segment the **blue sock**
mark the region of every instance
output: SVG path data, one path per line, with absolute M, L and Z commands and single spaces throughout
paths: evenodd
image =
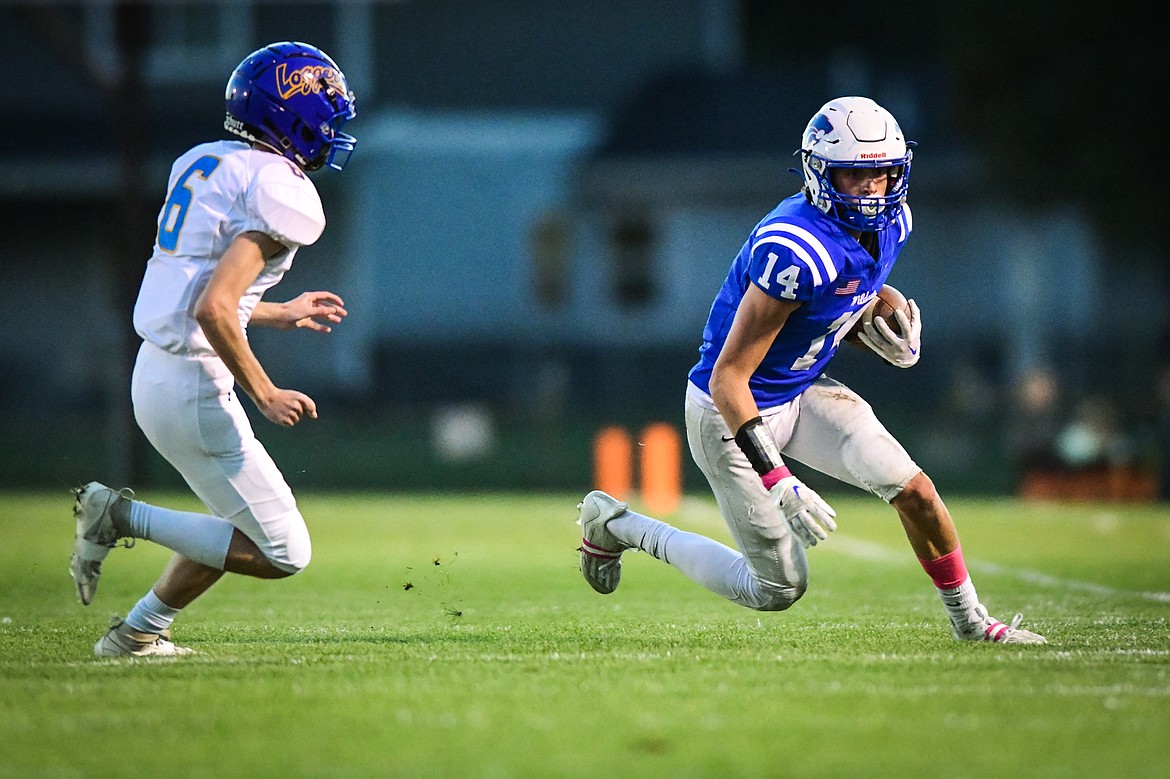
M 172 510 L 136 501 L 131 504 L 130 523 L 133 537 L 150 540 L 177 552 L 190 559 L 216 569 L 223 571 L 234 529 L 231 523 L 221 518 L 205 514 Z
M 135 605 L 125 619 L 126 623 L 135 630 L 146 633 L 157 634 L 170 627 L 180 610 L 168 606 L 157 597 L 152 589 Z

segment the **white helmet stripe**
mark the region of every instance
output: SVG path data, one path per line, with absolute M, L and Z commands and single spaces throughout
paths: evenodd
M 807 230 L 796 225 L 781 222 L 763 226 L 757 232 L 758 236 L 768 233 L 782 232 L 790 234 L 802 240 L 807 248 L 788 239 L 781 239 L 773 237 L 761 238 L 753 245 L 753 249 L 764 243 L 780 243 L 791 248 L 805 261 L 814 277 L 814 284 L 818 286 L 822 283 L 820 269 L 824 271 L 825 280 L 832 283 L 839 273 L 828 251 L 817 237 Z M 820 262 L 815 262 L 808 249 L 813 251 Z

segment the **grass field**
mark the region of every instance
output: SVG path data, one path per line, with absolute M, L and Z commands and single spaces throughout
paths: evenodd
M 169 553 L 148 543 L 112 553 L 93 606 L 77 603 L 66 569 L 72 538 L 69 494 L 3 495 L 0 516 L 0 777 L 524 777 L 1083 776 L 1166 777 L 1170 771 L 1170 511 L 1162 507 L 1025 506 L 1009 501 L 952 501 L 970 567 L 985 603 L 1003 620 L 1018 612 L 1051 642 L 1038 648 L 959 644 L 951 639 L 933 588 L 913 559 L 890 509 L 877 501 L 833 496 L 841 530 L 811 553 L 812 582 L 806 597 L 787 613 L 760 614 L 727 604 L 646 555 L 627 555 L 622 588 L 608 598 L 594 594 L 576 572 L 575 496 L 301 495 L 314 536 L 315 562 L 300 576 L 275 583 L 228 577 L 181 616 L 175 638 L 202 654 L 174 661 L 95 660 L 90 651 L 111 613 L 124 613 L 153 581 Z M 712 501 L 693 497 L 674 519 L 681 526 L 727 539 Z M 170 494 L 140 494 L 151 501 L 197 510 L 192 498 Z

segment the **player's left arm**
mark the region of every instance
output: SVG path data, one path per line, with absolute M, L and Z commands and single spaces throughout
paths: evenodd
M 305 328 L 324 333 L 332 332 L 330 324 L 339 324 L 347 314 L 343 300 L 334 293 L 326 291 L 312 291 L 303 293 L 292 300 L 282 303 L 259 302 L 253 312 L 248 324 L 284 329 Z
M 338 324 L 347 314 L 343 300 L 334 293 L 326 291 L 313 291 L 304 293 L 289 301 L 281 303 L 261 301 L 255 306 L 248 324 L 286 330 L 297 328 L 305 328 L 324 333 L 332 332 L 330 324 Z M 269 260 L 289 249 L 283 243 L 264 233 L 250 231 L 249 238 L 259 246 L 265 260 Z
M 921 354 L 921 330 L 922 326 L 920 310 L 914 300 L 910 298 L 907 302 L 906 310 L 896 309 L 894 313 L 895 320 L 899 328 L 897 333 L 880 317 L 874 317 L 872 322 L 864 322 L 862 330 L 858 335 L 862 342 L 888 362 L 896 367 L 907 368 L 917 364 Z
M 256 226 L 248 234 L 260 244 L 266 262 L 293 247 L 310 245 L 319 238 L 325 226 L 325 218 L 317 192 L 301 172 L 285 160 L 265 165 L 257 172 L 249 202 L 250 225 Z M 326 334 L 347 315 L 343 301 L 337 294 L 327 291 L 309 291 L 283 303 L 258 302 L 248 324 L 283 329 L 305 328 Z

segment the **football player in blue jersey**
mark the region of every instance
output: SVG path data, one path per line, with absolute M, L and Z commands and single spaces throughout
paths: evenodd
M 836 529 L 834 510 L 785 466 L 785 456 L 882 498 L 897 510 L 911 547 L 937 589 L 957 640 L 1044 644 L 1044 637 L 1019 627 L 1019 615 L 1008 625 L 992 617 L 981 603 L 965 566 L 955 524 L 931 481 L 855 392 L 824 374 L 826 366 L 886 280 L 912 230 L 912 215 L 906 201 L 913 154 L 894 116 L 871 99 L 851 95 L 828 101 L 810 120 L 803 135 L 800 153 L 804 187 L 768 213 L 749 234 L 712 306 L 703 334 L 699 360 L 689 374 L 685 410 L 689 449 L 710 484 L 737 549 L 637 513 L 601 490 L 587 494 L 579 507 L 583 535 L 579 568 L 598 593 L 613 593 L 620 581 L 622 551 L 637 548 L 680 569 L 690 579 L 735 603 L 761 611 L 787 610 L 805 593 L 808 575 L 806 551 Z M 921 316 L 913 300 L 896 315 L 898 333 L 877 316 L 857 333 L 864 344 L 894 366 L 907 368 L 920 359 Z
M 287 273 L 299 248 L 316 242 L 326 225 L 321 200 L 306 171 L 344 167 L 357 142 L 340 128 L 355 116 L 354 98 L 338 65 L 321 50 L 305 43 L 279 42 L 253 52 L 233 71 L 227 85 L 225 129 L 238 138 L 201 144 L 180 155 L 171 168 L 167 197 L 159 213 L 157 236 L 133 313 L 133 324 L 142 341 L 130 384 L 135 418 L 150 442 L 180 473 L 211 514 L 177 511 L 133 500 L 133 493 L 92 482 L 75 491 L 76 538 L 70 569 L 81 603 L 92 602 L 105 558 L 120 539 L 148 539 L 177 552 L 159 579 L 123 620 L 117 618 L 93 648 L 97 656 L 174 656 L 192 652 L 170 641 L 174 616 L 228 572 L 261 578 L 282 578 L 301 571 L 311 559 L 310 535 L 287 482 L 253 431 L 235 388 L 243 389 L 267 420 L 286 427 L 317 416 L 315 401 L 303 393 L 275 385 L 252 352 L 246 334 L 248 325 L 327 332 L 346 315 L 342 299 L 330 291 L 306 292 L 285 303 L 266 302 L 261 297 Z

